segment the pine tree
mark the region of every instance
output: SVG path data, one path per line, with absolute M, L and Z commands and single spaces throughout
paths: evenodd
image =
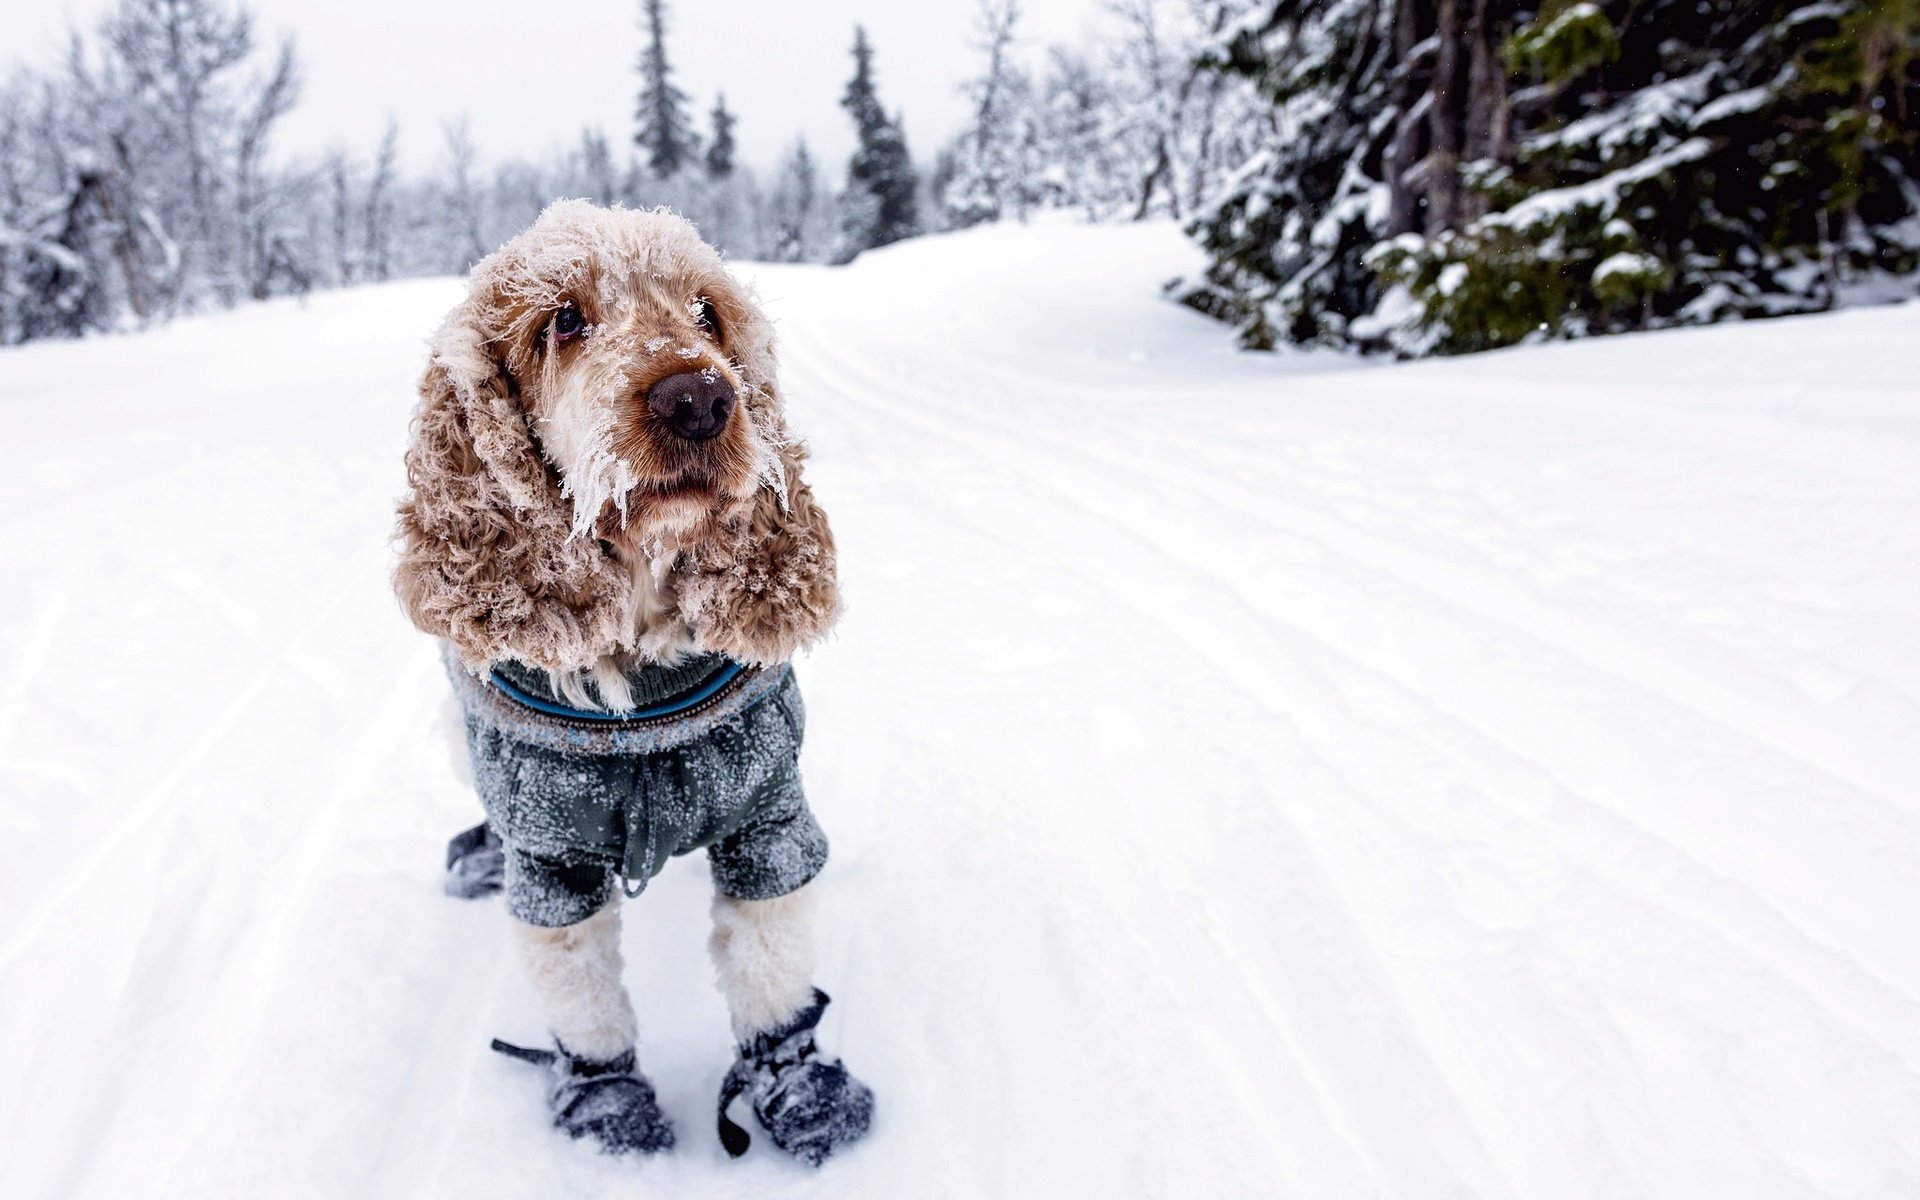
M 1861 0 L 1841 5 L 1807 0 L 1578 4 L 1555 0 L 1524 16 L 1506 47 L 1509 62 L 1529 87 L 1515 106 L 1523 127 L 1510 162 L 1480 181 L 1481 216 L 1377 256 L 1383 273 L 1406 284 L 1422 305 L 1408 341 L 1415 349 L 1472 350 L 1538 336 L 1558 336 L 1819 310 L 1836 303 L 1846 279 L 1920 266 L 1920 197 L 1912 132 L 1889 119 L 1920 83 L 1870 67 L 1871 23 L 1886 31 L 1880 54 L 1920 51 L 1920 6 L 1909 0 Z
M 772 260 L 779 262 L 801 262 L 814 260 L 824 248 L 821 226 L 825 206 L 812 157 L 803 139 L 796 143 L 788 158 L 782 163 L 769 201 L 770 237 L 769 253 Z
M 671 69 L 666 55 L 664 0 L 644 0 L 644 10 L 650 42 L 638 65 L 643 81 L 636 113 L 637 129 L 634 141 L 645 152 L 649 169 L 656 178 L 670 178 L 698 156 L 698 141 L 687 112 L 688 96 L 670 81 Z
M 917 198 L 918 184 L 899 119 L 889 117 L 878 100 L 872 72 L 872 50 L 863 27 L 857 26 L 853 51 L 856 69 L 840 102 L 854 120 L 858 144 L 848 166 L 847 185 L 842 197 L 843 221 L 839 260 L 848 261 L 860 252 L 921 233 Z
M 706 173 L 710 179 L 719 180 L 727 178 L 734 170 L 735 141 L 732 132 L 737 120 L 726 108 L 723 94 L 717 94 L 715 106 L 711 113 L 712 134 L 705 160 Z
M 584 197 L 604 205 L 613 203 L 619 198 L 612 152 L 604 132 L 594 128 L 584 128 L 582 132 L 579 152 L 577 181 L 572 190 Z

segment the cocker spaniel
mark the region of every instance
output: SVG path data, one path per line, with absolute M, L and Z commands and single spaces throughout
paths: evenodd
M 788 660 L 827 631 L 838 608 L 833 537 L 801 471 L 806 452 L 782 419 L 770 323 L 688 223 L 664 211 L 629 211 L 564 200 L 472 270 L 470 292 L 433 339 L 406 459 L 409 490 L 399 506 L 397 593 L 412 622 L 443 641 L 486 823 L 453 840 L 449 890 L 464 895 L 504 889 L 516 949 L 547 1011 L 554 1049 L 494 1048 L 551 1067 L 554 1124 L 615 1152 L 655 1152 L 673 1144 L 673 1132 L 635 1058 L 636 1022 L 622 978 L 618 901 L 638 894 L 670 856 L 706 849 L 716 889 L 710 946 L 738 1045 L 718 1103 L 720 1139 L 737 1156 L 749 1140 L 727 1111 L 742 1093 L 776 1145 L 813 1165 L 869 1129 L 873 1094 L 813 1040 L 827 997 L 813 986 L 806 887 L 826 861 L 826 840 L 805 801 L 796 764 L 805 718 Z

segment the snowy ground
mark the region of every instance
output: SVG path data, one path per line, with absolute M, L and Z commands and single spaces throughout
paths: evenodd
M 728 1035 L 705 960 L 705 864 L 680 862 L 628 911 L 627 949 L 649 1067 L 683 1143 L 660 1161 L 605 1160 L 546 1129 L 537 1073 L 486 1052 L 488 1036 L 541 1039 L 534 999 L 500 955 L 502 912 L 439 895 L 442 839 L 476 816 L 432 732 L 446 688 L 432 649 L 388 599 L 386 535 L 422 338 L 460 291 L 454 281 L 397 284 L 188 322 L 155 334 L 0 353 L 0 563 L 0 1196 L 581 1196 L 585 1195 L 953 1197 L 1896 1197 L 1920 1190 L 1920 305 L 1388 367 L 1231 354 L 1217 328 L 1154 297 L 1189 253 L 1169 228 L 987 230 L 876 253 L 850 269 L 752 268 L 783 329 L 787 389 L 842 542 L 850 611 L 838 638 L 801 667 L 811 709 L 806 776 L 835 853 L 822 885 L 826 1037 L 881 1093 L 875 1137 L 816 1176 L 766 1149 L 729 1163 L 711 1132 Z

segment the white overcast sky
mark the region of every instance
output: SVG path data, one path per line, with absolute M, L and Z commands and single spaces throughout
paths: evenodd
M 465 113 L 486 159 L 536 154 L 577 139 L 582 126 L 598 125 L 617 142 L 631 137 L 637 80 L 633 67 L 642 45 L 638 0 L 550 0 L 534 5 L 503 0 L 251 0 L 260 34 L 296 36 L 305 68 L 304 98 L 281 128 L 280 150 L 305 156 L 337 145 L 364 154 L 378 141 L 389 112 L 400 122 L 404 161 L 413 170 L 431 170 L 442 161 L 441 123 Z M 704 131 L 716 90 L 725 92 L 745 161 L 762 170 L 802 133 L 819 159 L 836 167 L 852 147 L 851 126 L 836 102 L 851 70 L 852 27 L 864 22 L 872 38 L 881 99 L 905 115 L 910 148 L 922 163 L 964 120 L 964 102 L 956 87 L 974 71 L 973 0 L 731 0 L 727 3 L 668 0 L 668 45 L 676 83 L 692 97 L 697 123 Z M 42 0 L 8 4 L 0 22 L 0 65 L 51 63 L 59 57 L 68 27 L 92 27 L 112 0 Z M 1023 42 L 1078 41 L 1099 8 L 1099 0 L 1024 0 Z

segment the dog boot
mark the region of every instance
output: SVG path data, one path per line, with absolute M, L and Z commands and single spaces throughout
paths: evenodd
M 719 1102 L 718 1127 L 722 1144 L 734 1158 L 744 1154 L 751 1141 L 746 1131 L 729 1118 L 727 1109 L 744 1092 L 756 1116 L 778 1147 L 813 1166 L 821 1165 L 834 1151 L 865 1136 L 871 1124 L 874 1102 L 873 1091 L 852 1076 L 838 1059 L 818 1055 L 814 1031 L 830 998 L 816 987 L 813 1002 L 781 1027 L 758 1034 L 738 1047 L 738 1057 L 723 1082 Z
M 446 861 L 447 875 L 443 885 L 446 894 L 457 898 L 468 899 L 481 898 L 503 889 L 505 857 L 502 842 L 488 823 L 484 822 L 455 836 L 448 843 Z
M 548 1094 L 554 1125 L 576 1139 L 591 1135 L 608 1154 L 650 1154 L 673 1147 L 673 1129 L 659 1107 L 652 1086 L 637 1069 L 636 1053 L 631 1049 L 607 1061 L 593 1061 L 569 1054 L 562 1045 L 553 1051 L 528 1049 L 495 1039 L 491 1048 L 503 1054 L 553 1068 L 555 1079 Z

